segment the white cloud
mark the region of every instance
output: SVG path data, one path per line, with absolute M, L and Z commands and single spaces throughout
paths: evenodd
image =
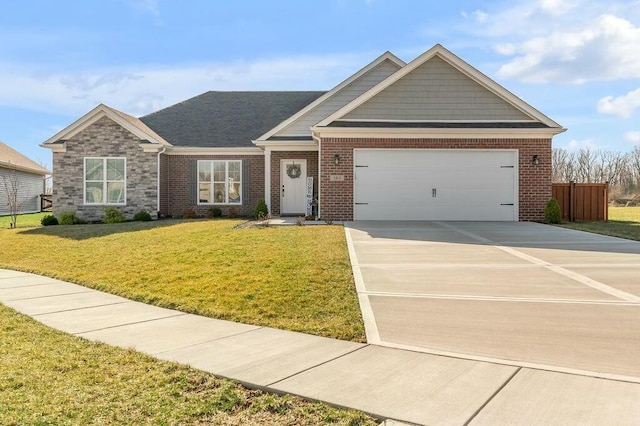
M 162 22 L 160 14 L 160 9 L 159 0 L 121 0 L 126 6 L 134 10 L 147 14 L 151 15 L 154 19 L 154 24 L 158 26 L 162 25 Z
M 529 38 L 517 44 L 513 51 L 517 56 L 499 68 L 499 75 L 504 78 L 514 78 L 530 82 L 546 83 L 552 81 L 561 81 L 575 83 L 582 83 L 595 80 L 609 80 L 627 78 L 637 78 L 640 73 L 640 57 L 637 53 L 640 45 L 640 28 L 629 21 L 612 15 L 602 15 L 580 28 L 553 31 L 547 35 Z M 502 49 L 498 48 L 499 53 L 510 54 Z
M 611 0 L 604 2 L 591 2 L 584 0 L 515 0 L 502 7 L 489 3 L 481 13 L 482 19 L 477 19 L 477 13 L 462 13 L 466 19 L 463 26 L 457 27 L 461 31 L 469 34 L 482 45 L 490 43 L 498 54 L 506 57 L 506 62 L 499 68 L 498 77 L 538 83 L 558 82 L 563 83 L 583 83 L 593 81 L 608 81 L 618 79 L 632 79 L 640 77 L 640 56 L 637 51 L 640 44 L 640 5 L 639 1 Z
M 626 140 L 636 145 L 640 145 L 640 131 L 631 131 L 633 132 L 628 132 L 624 135 L 625 139 Z
M 502 55 L 509 56 L 515 54 L 517 51 L 517 47 L 515 44 L 509 43 L 502 43 L 495 46 L 495 50 Z
M 489 15 L 483 11 L 477 10 L 472 13 L 472 14 L 476 21 L 481 23 L 486 21 L 488 19 Z
M 573 9 L 577 6 L 577 2 L 568 0 L 538 0 L 538 4 L 542 10 L 552 15 L 562 15 L 568 12 Z
M 122 0 L 126 5 L 131 8 L 137 10 L 159 17 L 160 15 L 160 9 L 159 5 L 158 0 Z
M 372 58 L 353 55 L 301 56 L 251 62 L 219 63 L 206 63 L 180 67 L 135 67 L 49 74 L 34 72 L 25 67 L 0 63 L 0 105 L 12 106 L 37 111 L 75 115 L 83 114 L 101 102 L 133 115 L 142 115 L 176 103 L 209 90 L 321 90 L 333 87 Z
M 598 144 L 592 139 L 588 139 L 580 140 L 572 139 L 566 146 L 562 147 L 568 151 L 573 152 L 578 151 L 584 148 L 591 150 L 598 150 L 603 147 Z
M 640 88 L 639 88 L 619 97 L 608 96 L 599 100 L 597 107 L 598 112 L 605 114 L 611 114 L 628 119 L 636 109 L 640 108 Z

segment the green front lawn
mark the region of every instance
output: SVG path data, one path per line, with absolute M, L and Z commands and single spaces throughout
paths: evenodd
M 608 216 L 609 214 L 609 222 L 563 222 L 560 226 L 567 228 L 601 234 L 640 241 L 640 207 L 609 207 Z
M 343 228 L 339 226 L 300 226 L 234 229 L 242 220 L 161 220 L 152 222 L 132 222 L 117 224 L 55 226 L 30 229 L 0 229 L 0 267 L 38 273 L 87 286 L 155 305 L 227 320 L 272 327 L 361 342 L 365 341 L 364 329 L 353 281 Z
M 173 363 L 158 360 L 143 354 L 89 341 L 53 330 L 0 304 L 0 425 L 97 425 L 114 424 L 135 425 L 220 424 L 229 425 L 309 425 L 324 424 L 357 425 L 375 425 L 374 420 L 358 412 L 335 409 L 324 404 L 308 402 L 292 396 L 278 396 L 247 389 L 231 381 L 217 378 L 209 374 Z
M 17 220 L 16 223 L 18 228 L 27 227 L 37 227 L 41 226 L 41 218 L 52 213 L 46 213 L 21 214 L 17 216 Z M 11 218 L 10 216 L 0 216 L 0 229 L 9 228 L 10 224 Z

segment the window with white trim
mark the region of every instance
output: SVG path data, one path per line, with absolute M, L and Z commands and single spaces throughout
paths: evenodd
M 215 160 L 211 161 L 205 160 L 198 160 L 198 204 L 241 204 L 241 191 L 242 161 L 238 160 L 226 161 Z
M 84 159 L 84 200 L 85 204 L 96 204 L 103 205 L 107 204 L 118 205 L 122 205 L 126 203 L 126 158 L 102 158 L 90 157 Z

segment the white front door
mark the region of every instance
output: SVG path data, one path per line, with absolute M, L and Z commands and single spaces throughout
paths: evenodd
M 306 167 L 307 165 L 306 160 L 281 160 L 281 175 L 280 179 L 281 185 L 280 191 L 281 195 L 281 206 L 280 213 L 284 215 L 288 214 L 290 215 L 295 214 L 305 216 L 306 207 L 306 180 L 307 172 Z

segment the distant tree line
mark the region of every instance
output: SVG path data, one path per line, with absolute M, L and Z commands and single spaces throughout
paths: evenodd
M 632 151 L 624 153 L 598 149 L 583 148 L 575 152 L 570 152 L 564 149 L 552 149 L 552 161 L 553 167 L 552 178 L 553 182 L 600 183 L 609 182 L 609 200 L 630 200 L 640 195 L 640 146 L 635 146 Z

